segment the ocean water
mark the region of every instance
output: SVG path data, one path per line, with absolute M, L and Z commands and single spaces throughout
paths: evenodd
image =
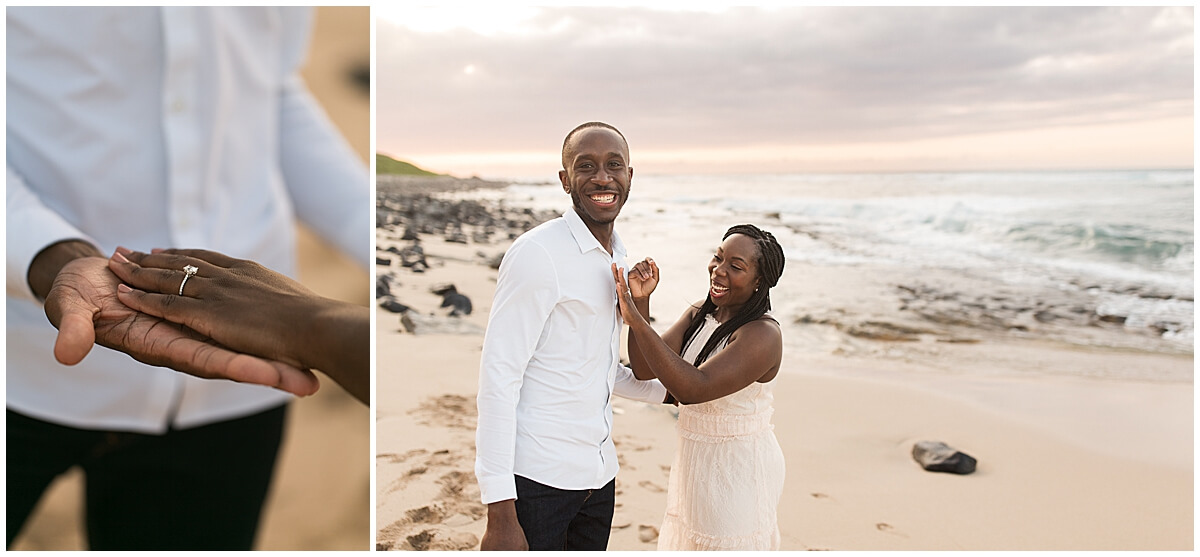
M 787 266 L 776 304 L 776 314 L 787 321 L 836 313 L 841 321 L 892 318 L 910 323 L 925 320 L 985 334 L 1045 337 L 1064 342 L 1170 353 L 1192 353 L 1194 316 L 1194 173 L 1189 170 L 1143 170 L 1135 171 L 965 173 L 738 175 L 697 176 L 638 175 L 617 226 L 634 257 L 653 256 L 666 273 L 690 276 L 675 287 L 682 292 L 667 301 L 672 309 L 702 296 L 708 284 L 703 269 L 727 226 L 749 221 L 775 233 L 785 248 Z M 538 208 L 565 208 L 565 197 L 558 185 L 517 183 L 504 190 L 472 194 Z M 803 282 L 805 274 L 856 274 L 865 286 L 857 299 L 813 295 Z

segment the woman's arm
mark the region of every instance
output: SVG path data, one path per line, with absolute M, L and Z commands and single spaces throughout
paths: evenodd
M 622 315 L 630 329 L 631 338 L 636 339 L 644 362 L 667 388 L 676 399 L 685 404 L 692 404 L 713 400 L 738 391 L 754 382 L 777 372 L 782 356 L 782 337 L 777 324 L 770 320 L 758 320 L 742 326 L 731 338 L 726 348 L 698 367 L 684 360 L 653 329 L 636 309 L 624 277 L 613 264 L 619 304 Z M 672 329 L 679 327 L 681 323 L 686 327 L 686 321 L 682 317 Z
M 659 281 L 660 276 L 658 267 L 652 259 L 648 258 L 637 264 L 629 271 L 628 285 L 634 305 L 640 315 L 648 322 L 650 317 L 649 298 Z M 634 376 L 641 381 L 655 378 L 653 371 L 647 363 L 638 344 L 636 336 L 631 330 L 627 337 L 627 343 L 630 360 L 630 367 L 634 372 Z M 695 307 L 684 312 L 683 316 L 664 333 L 662 338 L 676 354 L 680 353 L 683 339 L 683 333 L 695 312 Z
M 109 269 L 125 283 L 117 287 L 117 298 L 129 308 L 185 326 L 231 349 L 292 365 L 302 369 L 313 368 L 322 371 L 364 404 L 370 402 L 370 308 L 321 297 L 294 280 L 251 261 L 238 259 L 207 250 L 168 250 L 147 254 L 119 248 L 109 261 Z M 200 271 L 189 277 L 180 294 L 184 265 L 196 266 Z

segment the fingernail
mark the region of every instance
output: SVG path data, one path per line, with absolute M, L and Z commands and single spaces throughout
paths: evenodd
M 118 246 L 116 249 L 116 252 L 123 255 L 127 255 L 131 253 L 132 253 L 132 251 L 122 246 Z
M 130 261 L 120 252 L 120 248 L 118 248 L 118 251 L 114 252 L 113 259 L 121 263 L 130 263 Z
M 130 287 L 122 283 L 118 285 L 118 291 L 124 293 L 129 293 L 133 291 Z

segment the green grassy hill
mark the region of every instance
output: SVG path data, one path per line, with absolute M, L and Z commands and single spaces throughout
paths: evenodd
M 376 173 L 380 175 L 389 174 L 425 176 L 440 176 L 438 174 L 421 169 L 407 162 L 396 160 L 382 154 L 376 154 Z

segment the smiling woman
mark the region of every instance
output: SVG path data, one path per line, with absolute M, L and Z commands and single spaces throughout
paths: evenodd
M 622 315 L 629 328 L 630 365 L 638 379 L 658 378 L 679 403 L 678 442 L 667 490 L 667 504 L 658 545 L 659 550 L 777 550 L 782 540 L 775 512 L 782 496 L 785 458 L 772 430 L 774 380 L 782 362 L 782 337 L 779 324 L 770 314 L 770 289 L 778 283 L 784 264 L 783 250 L 772 234 L 750 224 L 730 227 L 719 250 L 707 267 L 711 287 L 705 300 L 687 309 L 661 337 L 648 323 L 650 295 L 659 283 L 658 267 L 650 258 L 638 264 L 624 277 L 614 264 L 612 268 Z

